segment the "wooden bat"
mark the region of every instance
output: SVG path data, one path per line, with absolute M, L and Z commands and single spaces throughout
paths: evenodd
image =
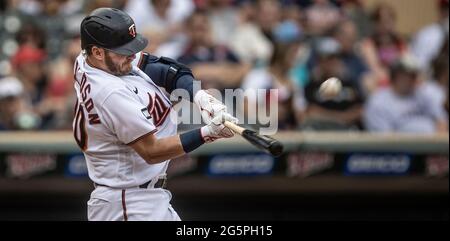
M 231 122 L 225 120 L 224 125 L 243 137 L 253 145 L 269 153 L 274 156 L 280 156 L 282 153 L 283 149 L 283 145 L 277 140 L 271 137 L 264 135 L 260 135 L 256 133 L 256 132 L 252 130 L 246 129 Z

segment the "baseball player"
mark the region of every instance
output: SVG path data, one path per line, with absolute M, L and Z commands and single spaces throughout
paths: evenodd
M 224 120 L 236 123 L 237 119 L 228 114 L 225 106 L 202 89 L 194 93 L 192 85 L 194 78 L 190 69 L 168 58 L 160 58 L 141 52 L 149 41 L 137 33 L 135 25 L 131 17 L 121 10 L 110 8 L 98 8 L 83 19 L 80 28 L 82 53 L 78 56 L 74 65 L 75 88 L 77 97 L 73 127 L 75 140 L 84 153 L 90 178 L 94 183 L 95 188 L 88 202 L 88 220 L 180 220 L 178 215 L 170 205 L 171 193 L 165 189 L 166 172 L 170 159 L 181 156 L 194 150 L 206 142 L 211 142 L 220 138 L 230 138 L 234 133 L 223 125 Z M 176 121 L 168 117 L 173 111 L 172 104 L 167 95 L 179 88 L 189 91 L 189 100 L 195 103 L 201 110 L 202 118 L 207 125 L 197 129 L 178 135 Z

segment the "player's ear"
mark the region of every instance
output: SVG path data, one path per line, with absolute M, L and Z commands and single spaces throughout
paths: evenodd
M 92 49 L 92 54 L 94 58 L 98 60 L 102 60 L 104 59 L 105 51 L 103 49 L 96 46 L 93 46 Z

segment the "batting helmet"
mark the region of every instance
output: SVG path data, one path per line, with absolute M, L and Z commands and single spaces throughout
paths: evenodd
M 118 54 L 129 56 L 143 50 L 148 45 L 148 40 L 136 32 L 136 27 L 132 18 L 126 13 L 120 10 L 112 8 L 98 8 L 90 13 L 87 17 L 84 18 L 80 26 L 81 42 L 81 48 L 85 49 L 90 46 L 95 45 L 106 49 Z

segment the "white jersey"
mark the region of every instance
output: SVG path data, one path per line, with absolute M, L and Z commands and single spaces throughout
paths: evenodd
M 84 55 L 80 54 L 77 58 L 74 68 L 75 88 L 78 100 L 75 109 L 75 115 L 73 124 L 74 136 L 78 144 L 83 151 L 87 164 L 90 179 L 96 183 L 115 188 L 125 188 L 138 186 L 166 172 L 169 160 L 156 164 L 150 165 L 131 148 L 130 144 L 150 133 L 155 134 L 157 138 L 161 138 L 175 135 L 177 131 L 176 121 L 170 115 L 174 116 L 171 102 L 163 91 L 151 81 L 152 80 L 135 66 L 139 59 L 135 59 L 132 73 L 125 76 L 114 76 L 102 70 L 90 66 L 86 63 Z M 144 78 L 152 82 L 147 82 Z

